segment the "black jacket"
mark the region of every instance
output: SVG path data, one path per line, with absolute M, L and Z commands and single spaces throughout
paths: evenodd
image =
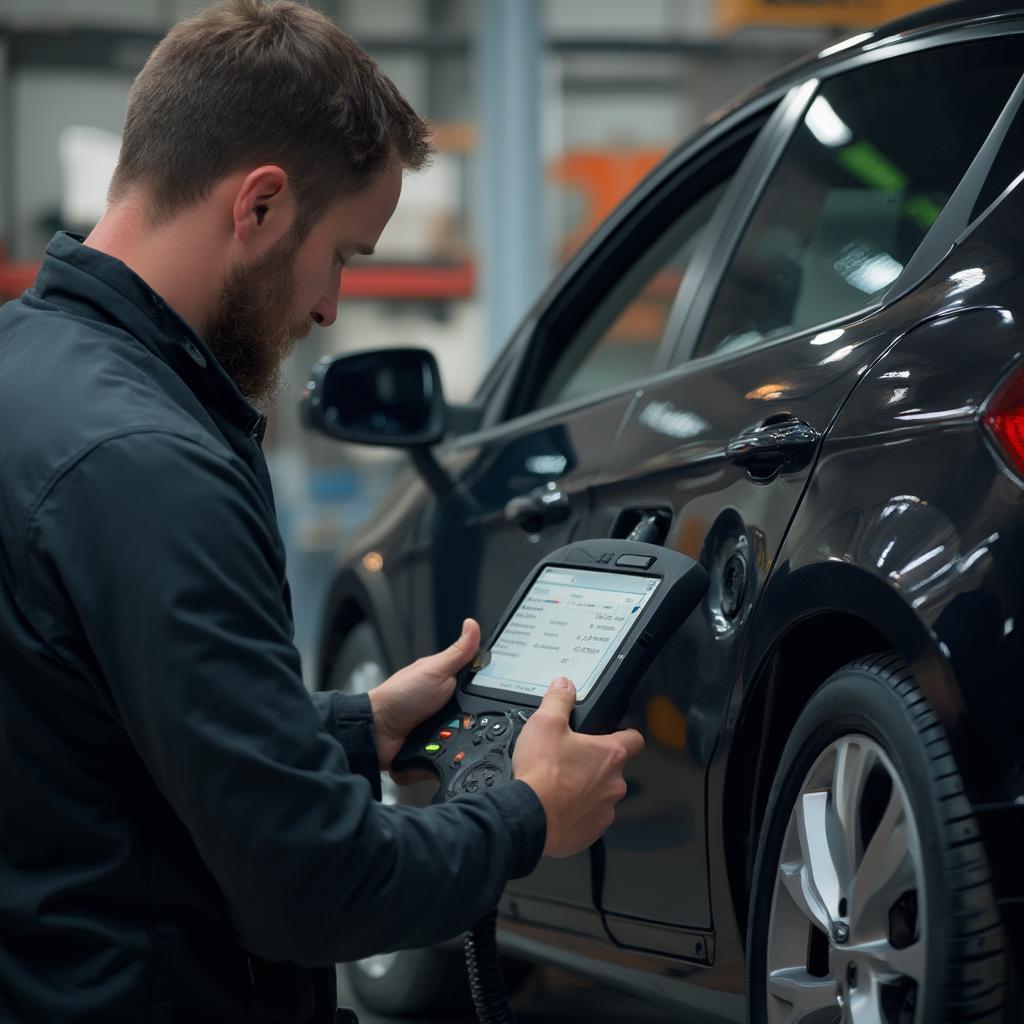
M 531 789 L 519 782 L 424 810 L 382 806 L 374 798 L 379 781 L 367 699 L 306 692 L 292 635 L 284 554 L 260 442 L 264 424 L 192 331 L 145 283 L 120 263 L 61 233 L 53 239 L 34 288 L 0 310 L 0 1019 L 55 1022 L 326 1021 L 333 1018 L 331 962 L 440 940 L 464 929 L 496 902 L 507 879 L 533 870 L 544 842 L 544 812 Z

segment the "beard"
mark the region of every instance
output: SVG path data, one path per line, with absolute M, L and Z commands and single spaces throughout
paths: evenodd
M 292 316 L 290 309 L 293 298 L 294 258 L 301 242 L 300 238 L 291 235 L 281 240 L 257 262 L 231 268 L 223 281 L 218 305 L 207 328 L 205 340 L 219 363 L 247 399 L 264 412 L 280 391 L 282 364 L 300 339 L 310 332 L 313 322 L 308 315 L 299 319 Z

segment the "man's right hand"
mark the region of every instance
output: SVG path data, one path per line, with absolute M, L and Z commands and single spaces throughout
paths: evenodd
M 622 770 L 627 759 L 640 753 L 645 745 L 642 736 L 632 729 L 601 736 L 574 733 L 569 726 L 569 719 L 576 702 L 575 686 L 567 679 L 559 676 L 551 685 L 538 709 L 523 728 L 516 742 L 512 763 L 514 776 L 530 785 L 542 803 L 547 816 L 547 831 L 544 854 L 556 857 L 567 857 L 589 846 L 599 838 L 614 820 L 614 806 L 627 792 Z

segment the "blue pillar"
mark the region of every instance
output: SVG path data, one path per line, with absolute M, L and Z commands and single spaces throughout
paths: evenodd
M 542 228 L 542 175 L 540 141 L 541 0 L 479 0 L 478 43 L 476 57 L 477 106 L 480 130 L 477 191 L 477 242 L 478 278 L 484 313 L 484 350 L 488 362 L 499 349 L 545 284 L 547 259 Z

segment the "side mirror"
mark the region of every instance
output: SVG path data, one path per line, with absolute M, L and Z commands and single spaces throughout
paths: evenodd
M 325 358 L 315 364 L 300 403 L 301 418 L 306 425 L 336 439 L 357 443 L 413 448 L 435 445 L 443 438 L 446 427 L 446 410 L 437 363 L 429 351 L 416 348 L 375 350 Z

